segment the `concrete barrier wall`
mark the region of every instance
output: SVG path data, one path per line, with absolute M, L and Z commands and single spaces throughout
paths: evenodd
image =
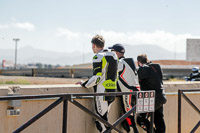
M 0 75 L 13 76 L 32 76 L 32 69 L 25 69 L 21 70 L 0 70 Z
M 93 70 L 89 68 L 73 68 L 72 70 L 73 76 L 71 77 L 78 78 L 82 78 L 89 77 L 93 74 Z
M 0 70 L 0 75 L 11 76 L 26 76 L 41 77 L 59 77 L 68 78 L 72 78 L 72 69 L 70 68 L 68 69 L 25 69 L 9 70 Z
M 92 70 L 91 68 L 70 68 L 66 69 L 34 69 L 10 70 L 0 70 L 0 75 L 13 76 L 27 76 L 44 77 L 57 77 L 74 78 L 82 78 L 89 77 L 91 76 L 93 71 Z M 191 68 L 185 68 L 183 66 L 174 68 L 173 67 L 169 68 L 162 68 L 163 72 L 163 75 L 165 79 L 170 78 L 182 78 L 185 76 L 189 76 L 189 75 L 191 72 Z
M 36 77 L 59 77 L 68 78 L 72 78 L 72 74 L 70 73 L 72 73 L 72 69 L 68 68 L 70 69 L 34 69 L 33 71 L 33 75 Z
M 24 123 L 42 110 L 56 100 L 50 99 L 44 99 L 40 100 L 23 100 L 20 108 L 21 112 L 21 116 L 7 116 L 6 111 L 8 107 L 8 101 L 0 101 L 0 116 L 1 120 L 0 129 L 0 133 L 9 133 L 13 131 L 18 127 Z M 178 102 L 177 91 L 179 89 L 200 89 L 200 83 L 196 82 L 189 82 L 185 83 L 165 83 L 165 86 L 167 94 L 168 101 L 164 107 L 164 112 L 167 130 L 167 133 L 177 133 L 177 126 L 178 120 L 177 122 L 178 105 L 177 100 Z M 59 105 L 29 127 L 22 132 L 26 133 L 58 133 L 62 131 L 62 103 Z M 69 102 L 68 119 L 68 133 L 98 133 L 95 127 L 94 123 L 94 119 L 90 116 L 82 111 L 78 108 L 70 103 Z M 20 86 L 19 94 L 20 93 L 24 95 L 45 94 L 70 93 L 85 93 L 92 92 L 92 89 L 86 89 L 76 85 L 53 85 L 49 86 L 41 85 L 34 86 L 28 85 Z M 182 97 L 182 133 L 189 133 L 199 120 L 199 115 L 185 102 Z M 112 106 L 109 114 L 109 118 L 111 123 L 115 121 L 121 114 L 121 107 L 120 102 L 118 97 L 116 99 Z M 78 99 L 78 103 L 79 102 L 91 110 L 93 110 L 93 99 Z M 194 94 L 187 94 L 196 105 L 198 107 L 200 107 L 200 101 L 199 103 L 200 93 Z M 0 86 L 0 96 L 4 96 L 8 94 L 8 93 L 13 91 L 7 86 Z M 139 129 L 141 133 L 144 132 L 140 129 Z M 199 128 L 196 132 L 200 132 Z M 121 126 L 118 127 L 122 130 Z
M 183 68 L 179 67 L 181 68 L 162 68 L 163 72 L 164 79 L 165 78 L 173 78 L 171 77 L 176 78 L 182 78 L 186 76 L 190 76 L 189 75 L 191 72 L 191 68 Z

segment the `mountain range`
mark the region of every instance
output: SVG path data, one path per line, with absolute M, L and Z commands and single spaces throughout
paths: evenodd
M 71 53 L 57 52 L 44 50 L 40 49 L 36 49 L 29 46 L 27 46 L 22 48 L 18 49 L 17 58 L 17 63 L 22 64 L 35 63 L 50 64 L 57 65 L 55 64 L 64 65 L 69 65 L 86 63 L 90 63 L 92 60 L 93 54 L 91 49 L 91 53 L 85 53 L 83 56 L 83 52 L 75 51 Z M 161 47 L 154 45 L 124 45 L 126 50 L 125 57 L 132 57 L 136 59 L 138 54 L 145 53 L 147 54 L 149 59 L 152 60 L 175 60 L 173 59 L 181 60 L 185 60 L 185 54 L 183 51 L 182 53 L 174 52 L 169 51 Z M 2 60 L 6 60 L 14 62 L 15 57 L 15 53 L 14 49 L 0 49 L 0 63 Z

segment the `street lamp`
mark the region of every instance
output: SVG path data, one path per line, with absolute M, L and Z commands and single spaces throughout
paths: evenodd
M 174 43 L 174 58 L 176 61 L 176 43 Z
M 85 43 L 83 43 L 83 65 L 85 62 L 85 53 L 84 49 L 85 47 Z
M 13 41 L 15 41 L 15 64 L 14 69 L 16 69 L 17 63 L 17 42 L 21 40 L 18 38 L 13 38 Z

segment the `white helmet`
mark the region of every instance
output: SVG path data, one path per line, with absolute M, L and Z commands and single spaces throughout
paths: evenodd
M 199 67 L 193 67 L 192 70 L 192 72 L 199 72 Z

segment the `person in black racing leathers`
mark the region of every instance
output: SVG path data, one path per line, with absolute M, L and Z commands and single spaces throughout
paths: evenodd
M 200 81 L 200 78 L 199 67 L 194 67 L 192 68 L 192 72 L 189 77 L 188 79 L 187 77 L 187 81 Z
M 93 87 L 94 88 L 94 92 L 99 93 L 111 92 L 115 92 L 117 89 L 117 75 L 118 60 L 116 55 L 115 52 L 102 49 L 104 48 L 104 44 L 105 42 L 102 36 L 98 35 L 97 35 L 91 40 L 92 45 L 92 49 L 95 54 L 93 58 L 93 76 L 88 79 L 87 81 L 83 82 L 79 82 L 76 84 L 80 84 L 84 87 L 89 88 Z M 97 115 L 98 115 L 105 120 L 108 121 L 108 114 L 111 104 L 114 100 L 116 96 L 96 96 L 95 99 L 95 108 Z M 100 131 L 98 132 L 103 132 L 107 129 L 109 128 L 99 121 L 95 121 L 97 129 Z
M 119 60 L 118 65 L 118 80 L 117 85 L 118 91 L 122 92 L 126 92 L 139 91 L 140 89 L 138 81 L 138 78 L 135 65 L 133 59 L 131 58 L 125 58 L 124 56 L 125 50 L 123 45 L 121 44 L 116 44 L 111 47 L 108 48 L 111 49 L 115 51 Z M 133 113 L 122 122 L 122 125 L 124 129 L 127 133 L 130 132 L 130 127 L 132 127 L 134 132 L 134 133 L 138 133 L 138 129 L 137 129 L 134 116 L 135 116 L 134 113 Z M 124 95 L 120 98 L 122 98 L 123 113 L 125 113 L 129 111 L 135 104 L 135 97 L 132 95 Z
M 162 72 L 161 68 L 159 64 L 154 64 L 148 61 L 146 54 L 140 54 L 142 55 L 138 55 L 137 59 L 139 68 L 138 71 L 138 76 L 141 90 L 143 91 L 148 90 L 155 90 L 156 93 L 155 102 L 154 122 L 155 126 L 154 132 L 157 133 L 165 133 L 165 125 L 163 111 L 163 104 L 167 103 L 166 102 L 166 98 L 164 94 L 163 84 L 162 79 Z M 150 123 L 148 119 L 148 114 L 146 113 L 141 113 L 139 117 L 137 119 L 137 123 L 145 130 L 149 133 L 150 129 Z

